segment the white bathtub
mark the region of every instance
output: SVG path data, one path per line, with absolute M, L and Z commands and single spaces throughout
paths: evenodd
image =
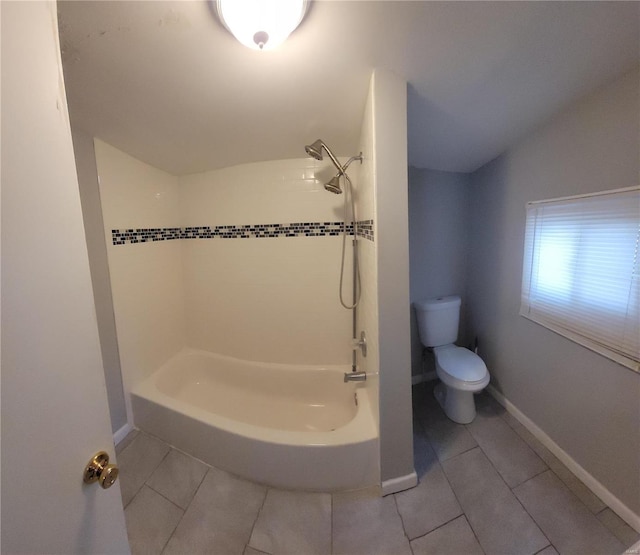
M 185 349 L 171 359 L 152 375 L 132 390 L 132 403 L 135 426 L 214 466 L 256 482 L 283 488 L 313 491 L 332 491 L 361 488 L 379 483 L 379 457 L 378 436 L 366 388 L 343 382 L 343 374 L 349 367 L 295 366 L 249 362 L 197 350 Z

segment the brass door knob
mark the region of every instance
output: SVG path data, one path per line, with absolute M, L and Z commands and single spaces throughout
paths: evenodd
M 119 470 L 117 466 L 113 464 L 109 464 L 109 456 L 105 451 L 100 451 L 88 462 L 84 470 L 83 477 L 83 482 L 90 484 L 98 481 L 100 485 L 103 489 L 107 489 L 113 485 L 118 478 Z

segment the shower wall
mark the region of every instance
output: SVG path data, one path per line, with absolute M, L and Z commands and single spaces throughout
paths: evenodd
M 114 310 L 123 379 L 126 391 L 185 346 L 185 325 L 180 241 L 137 242 L 120 245 L 113 245 L 112 230 L 131 230 L 132 235 L 138 229 L 177 229 L 181 224 L 178 181 L 176 177 L 141 162 L 103 142 L 95 139 L 96 160 L 105 231 Z
M 144 163 L 96 139 L 96 155 L 122 370 L 127 391 L 185 346 L 206 350 L 242 359 L 268 362 L 318 364 L 351 364 L 351 313 L 338 305 L 343 195 L 334 195 L 325 191 L 322 184 L 333 176 L 334 170 L 328 165 L 308 158 L 250 164 L 177 178 Z M 345 278 L 347 299 L 351 296 L 351 248 L 348 236 Z
M 344 195 L 335 195 L 325 191 L 323 185 L 336 172 L 329 163 L 304 158 L 242 165 L 179 178 L 184 226 L 216 228 L 225 238 L 182 241 L 187 339 L 189 346 L 250 360 L 300 364 L 351 364 L 351 313 L 340 306 L 338 299 L 341 247 L 340 224 L 342 220 Z M 351 240 L 348 236 L 344 286 L 347 300 L 351 298 Z

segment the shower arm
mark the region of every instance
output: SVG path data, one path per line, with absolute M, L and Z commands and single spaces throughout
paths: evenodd
M 351 163 L 357 160 L 362 164 L 363 160 L 362 151 L 358 156 L 354 156 L 348 159 L 346 163 L 342 166 L 337 164 L 333 157 L 331 157 L 334 164 L 338 168 L 338 172 L 335 177 L 340 177 L 344 175 L 348 178 L 346 174 L 347 169 Z
M 341 165 L 330 149 L 322 141 L 322 146 L 327 154 L 328 154 L 331 160 L 335 166 L 338 170 L 338 176 L 345 174 L 347 168 L 353 161 L 358 160 L 362 163 L 363 159 L 362 152 L 357 156 L 352 157 L 343 165 Z

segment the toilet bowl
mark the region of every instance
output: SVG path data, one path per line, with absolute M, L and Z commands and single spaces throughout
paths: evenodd
M 433 393 L 447 416 L 455 422 L 465 424 L 472 422 L 476 414 L 475 403 L 473 395 L 486 387 L 491 380 L 485 364 L 477 354 L 467 349 L 457 346 L 453 343 L 457 338 L 461 299 L 457 296 L 448 296 L 413 303 L 416 310 L 421 342 L 425 347 L 433 348 L 436 364 L 436 373 L 440 381 Z
M 473 394 L 480 391 L 486 387 L 491 379 L 484 363 L 478 355 L 467 349 L 452 344 L 433 348 L 436 361 L 436 373 L 441 383 L 437 385 L 433 393 L 448 417 L 455 422 L 464 424 L 472 422 L 476 416 L 475 403 Z

